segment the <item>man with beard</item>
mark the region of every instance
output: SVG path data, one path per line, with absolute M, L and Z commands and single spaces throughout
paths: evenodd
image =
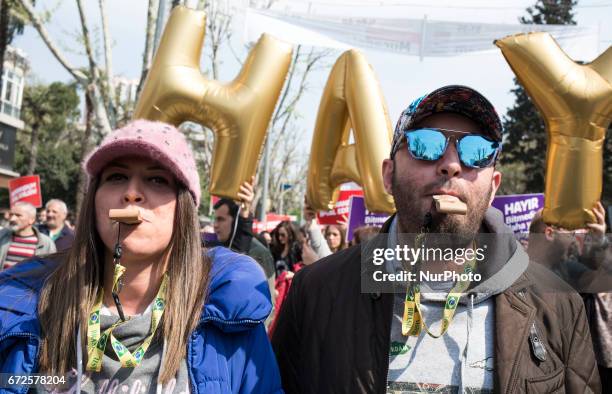
M 596 223 L 588 223 L 584 229 L 569 230 L 546 224 L 541 210 L 536 213 L 530 225 L 529 244 L 528 253 L 532 261 L 545 265 L 561 278 L 580 292 L 584 300 L 600 376 L 604 393 L 612 393 L 612 291 L 612 251 L 606 232 L 605 209 L 599 201 L 592 210 L 596 218 Z
M 494 169 L 501 150 L 502 128 L 498 115 L 487 99 L 471 88 L 453 85 L 440 88 L 414 101 L 402 114 L 396 126 L 390 156 L 381 164 L 385 188 L 394 198 L 397 212 L 383 226 L 380 236 L 364 245 L 355 246 L 325 258 L 298 273 L 281 312 L 272 342 L 281 371 L 283 386 L 287 393 L 396 393 L 432 391 L 449 393 L 538 392 L 601 392 L 583 304 L 580 298 L 541 266 L 529 263 L 528 257 L 503 223 L 501 212 L 489 207 L 501 182 L 501 174 Z M 460 274 L 477 273 L 482 279 L 478 281 L 421 281 L 411 278 L 409 282 L 373 284 L 372 277 L 380 268 L 390 274 L 406 271 L 447 271 Z M 391 252 L 408 246 L 412 248 L 441 247 L 455 252 L 455 258 L 420 259 L 408 265 L 393 253 L 382 263 L 376 261 L 376 251 Z M 436 208 L 434 196 L 457 199 L 467 206 L 467 214 L 443 213 Z M 482 251 L 481 257 L 468 256 L 467 249 Z
M 47 236 L 39 232 L 34 225 L 36 218 L 36 208 L 31 204 L 24 202 L 18 202 L 13 205 L 10 211 L 8 228 L 0 230 L 0 270 L 7 269 L 20 262 L 39 255 L 46 255 L 56 252 L 56 248 L 54 242 Z

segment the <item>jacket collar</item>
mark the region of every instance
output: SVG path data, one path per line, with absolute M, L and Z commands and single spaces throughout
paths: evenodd
M 208 254 L 212 262 L 208 297 L 201 318 L 201 323 L 209 322 L 226 332 L 234 332 L 249 329 L 264 321 L 270 313 L 272 307 L 268 284 L 259 265 L 247 256 L 236 253 L 222 247 L 217 247 L 209 250 Z

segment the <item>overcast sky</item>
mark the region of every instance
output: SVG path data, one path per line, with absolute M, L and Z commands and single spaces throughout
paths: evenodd
M 404 56 L 369 50 L 363 51 L 378 77 L 389 108 L 392 125 L 404 107 L 413 99 L 438 87 L 448 84 L 464 84 L 474 87 L 490 99 L 503 115 L 514 100 L 509 91 L 513 86 L 513 74 L 499 50 L 486 53 L 464 55 L 448 58 L 426 58 L 420 61 L 418 57 Z M 410 18 L 422 18 L 425 14 L 429 20 L 486 22 L 491 23 L 517 23 L 520 16 L 525 15 L 525 8 L 535 2 L 530 0 L 490 0 L 454 1 L 397 0 L 393 1 L 371 1 L 380 8 L 383 3 L 399 16 Z M 107 0 L 110 30 L 113 41 L 113 60 L 114 74 L 137 79 L 140 75 L 148 0 Z M 76 4 L 72 1 L 45 0 L 37 2 L 37 10 L 53 10 L 53 17 L 47 24 L 50 35 L 61 45 L 70 60 L 76 65 L 86 66 L 85 58 L 73 51 L 79 47 L 74 38 L 80 29 Z M 71 80 L 70 76 L 52 56 L 34 29 L 27 27 L 23 35 L 16 38 L 12 44 L 25 51 L 31 64 L 31 75 L 45 82 Z M 580 1 L 575 13 L 579 25 L 596 26 L 600 31 L 599 54 L 612 44 L 612 26 L 609 22 L 612 11 L 612 0 Z M 302 129 L 305 133 L 305 138 L 310 138 L 322 90 L 335 58 L 329 58 L 329 67 L 313 75 L 308 93 L 297 108 L 303 117 Z M 316 13 L 332 11 L 354 15 L 367 11 L 367 7 L 347 6 L 348 0 L 340 3 L 331 1 L 311 1 L 311 11 Z M 225 52 L 221 76 L 221 80 L 230 80 L 237 74 L 239 65 L 229 53 Z M 238 6 L 234 21 L 235 48 L 242 48 L 244 16 Z M 99 20 L 98 1 L 88 0 L 86 4 L 89 22 L 95 35 Z M 367 2 L 353 0 L 362 4 Z

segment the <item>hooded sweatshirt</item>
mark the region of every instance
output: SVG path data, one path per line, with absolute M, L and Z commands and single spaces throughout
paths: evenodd
M 486 244 L 486 258 L 476 266 L 475 272 L 481 273 L 483 279 L 479 282 L 473 282 L 460 299 L 452 321 L 447 332 L 441 338 L 432 338 L 423 328 L 419 336 L 402 336 L 401 329 L 405 296 L 403 291 L 395 292 L 389 358 L 388 393 L 436 391 L 450 393 L 493 393 L 495 320 L 493 296 L 504 291 L 524 272 L 528 264 L 528 257 L 504 224 L 500 212 L 489 208 L 484 219 L 482 232 L 497 234 L 493 236 L 484 236 L 482 243 Z M 421 315 L 429 330 L 436 335 L 440 333 L 446 297 L 454 285 L 453 281 L 421 282 Z M 397 243 L 397 216 L 391 225 L 388 241 L 388 248 L 394 248 Z M 393 259 L 387 267 L 388 271 L 397 272 L 405 268 Z

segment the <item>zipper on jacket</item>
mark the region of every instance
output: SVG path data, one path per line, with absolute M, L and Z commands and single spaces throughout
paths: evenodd
M 198 326 L 204 323 L 209 322 L 218 322 L 224 324 L 230 325 L 251 324 L 256 325 L 264 322 L 263 321 L 248 319 L 243 319 L 235 321 L 229 321 L 214 317 L 204 317 L 198 322 Z M 188 350 L 186 356 L 186 361 L 190 383 L 191 388 L 193 393 L 197 394 L 199 392 L 192 371 L 191 354 L 192 350 L 193 336 L 195 335 L 195 331 L 191 335 L 188 345 Z
M 541 341 L 541 337 L 537 328 L 536 324 L 534 319 L 530 327 L 529 334 L 529 339 L 533 355 L 539 360 L 543 362 L 547 360 L 547 352 L 545 347 Z M 520 290 L 518 293 L 525 302 L 526 298 L 524 291 Z
M 541 341 L 541 337 L 539 334 L 535 320 L 530 324 L 528 339 L 529 337 L 530 348 L 535 358 L 542 362 L 546 361 L 547 357 L 547 352 L 545 347 Z M 509 392 L 513 392 L 515 387 L 518 382 L 518 374 L 516 374 L 509 388 Z M 518 294 L 526 303 L 527 301 L 524 289 L 518 290 Z M 514 362 L 513 367 L 514 371 L 518 361 L 518 357 Z
M 198 325 L 202 324 L 203 323 L 211 321 L 212 322 L 217 322 L 222 324 L 231 325 L 238 325 L 242 324 L 255 325 L 262 323 L 266 320 L 241 319 L 241 320 L 232 321 L 234 320 L 225 320 L 215 317 L 204 317 L 199 321 Z
M 530 328 L 529 338 L 532 352 L 535 357 L 542 362 L 546 361 L 547 357 L 547 352 L 545 348 L 540 339 L 536 326 L 535 321 L 534 321 Z

